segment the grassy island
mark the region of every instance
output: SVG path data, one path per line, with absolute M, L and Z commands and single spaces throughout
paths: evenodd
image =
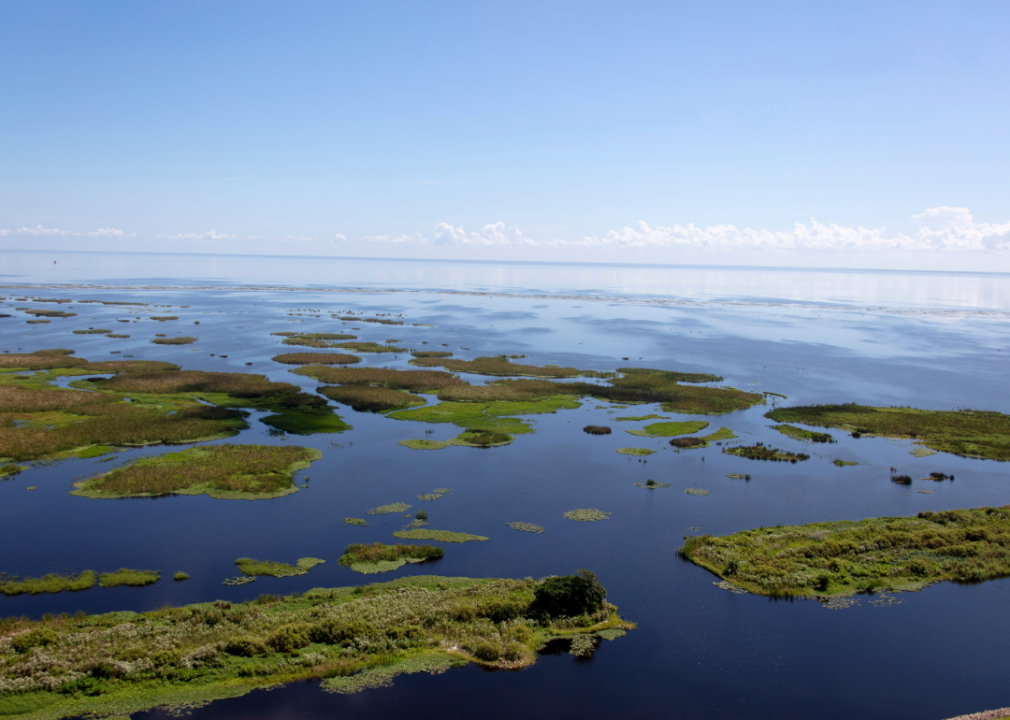
M 700 431 L 707 427 L 709 423 L 705 421 L 690 421 L 678 422 L 668 422 L 654 423 L 647 425 L 642 430 L 631 430 L 625 431 L 630 434 L 643 437 L 653 437 L 658 438 L 692 434 Z
M 345 548 L 344 555 L 338 560 L 339 564 L 362 574 L 373 574 L 395 570 L 408 563 L 418 563 L 443 557 L 445 551 L 440 547 L 425 545 L 387 545 L 377 542 L 371 545 L 361 544 L 353 544 Z
M 157 337 L 151 340 L 150 343 L 161 345 L 185 345 L 194 344 L 197 340 L 197 338 L 189 336 L 179 336 L 181 337 L 166 338 L 168 337 L 161 338 Z
M 836 441 L 830 434 L 811 431 L 791 425 L 785 424 L 771 426 L 773 429 L 787 436 L 797 440 L 806 441 L 810 441 L 816 443 L 835 443 Z
M 1010 576 L 1010 506 L 921 513 L 914 517 L 889 517 L 756 529 L 722 537 L 704 536 L 690 538 L 681 550 L 681 555 L 733 584 L 754 593 L 773 596 L 843 596 L 880 589 L 893 591 L 916 590 L 937 581 L 977 582 Z
M 724 453 L 754 460 L 759 460 L 795 463 L 809 459 L 810 456 L 802 453 L 794 453 L 767 446 L 759 442 L 752 446 L 740 446 L 724 449 Z
M 268 446 L 223 444 L 206 446 L 139 460 L 131 464 L 77 484 L 78 488 L 72 494 L 92 498 L 148 497 L 171 494 L 197 495 L 203 494 L 222 499 L 269 499 L 297 492 L 298 488 L 292 481 L 293 473 L 308 466 L 323 455 L 316 449 L 291 446 Z
M 581 638 L 582 645 L 619 637 L 635 626 L 622 620 L 593 573 L 581 571 L 576 575 L 541 580 L 477 579 L 421 576 L 365 586 L 315 590 L 282 598 L 267 596 L 242 604 L 221 602 L 162 608 L 145 613 L 121 612 L 98 615 L 63 616 L 39 621 L 12 619 L 0 621 L 0 716 L 17 715 L 28 720 L 50 720 L 87 715 L 127 715 L 158 707 L 175 708 L 243 695 L 256 688 L 321 677 L 325 691 L 346 693 L 390 684 L 396 674 L 426 671 L 435 674 L 471 662 L 490 667 L 519 668 L 535 662 L 538 649 L 554 638 Z
M 360 358 L 354 355 L 339 353 L 288 353 L 275 356 L 271 360 L 280 363 L 294 365 L 343 365 L 352 364 L 360 362 Z
M 925 410 L 910 408 L 883 408 L 847 404 L 807 406 L 776 409 L 766 414 L 767 418 L 783 423 L 797 423 L 819 427 L 838 428 L 848 431 L 855 437 L 870 435 L 917 440 L 919 444 L 933 450 L 963 456 L 1005 461 L 1010 460 L 1010 416 L 998 412 L 970 410 L 948 411 Z

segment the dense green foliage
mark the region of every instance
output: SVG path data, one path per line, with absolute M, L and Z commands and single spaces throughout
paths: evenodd
M 547 578 L 534 589 L 533 613 L 542 613 L 550 617 L 571 617 L 594 613 L 604 606 L 606 598 L 606 591 L 593 572 L 581 568 L 575 575 Z
M 809 459 L 809 455 L 801 453 L 794 453 L 767 446 L 759 442 L 752 446 L 740 446 L 724 449 L 724 453 L 754 460 L 760 460 L 797 463 L 796 462 Z
M 136 570 L 122 568 L 114 572 L 101 574 L 99 578 L 99 586 L 105 588 L 124 586 L 135 587 L 141 587 L 155 583 L 160 579 L 160 571 Z
M 709 423 L 705 421 L 675 421 L 669 422 L 654 423 L 647 425 L 642 430 L 629 430 L 628 433 L 638 436 L 649 437 L 669 437 L 692 434 L 700 431 L 707 427 Z
M 249 558 L 239 558 L 235 562 L 240 572 L 249 577 L 259 576 L 288 577 L 303 575 L 316 565 L 324 563 L 322 559 L 308 557 L 298 559 L 295 566 L 285 563 L 270 561 L 262 561 Z
M 689 538 L 680 554 L 746 590 L 764 595 L 844 595 L 877 589 L 912 590 L 942 580 L 974 582 L 1010 576 L 1010 506 L 921 513 L 915 517 L 890 517 L 757 529 L 722 537 L 705 536 Z
M 768 418 L 780 422 L 844 429 L 856 435 L 877 435 L 895 438 L 910 438 L 931 449 L 963 456 L 1010 461 L 1010 416 L 996 412 L 968 410 L 950 411 L 938 411 L 909 408 L 884 408 L 845 404 L 780 408 L 765 414 Z
M 773 425 L 771 428 L 793 439 L 809 441 L 816 443 L 836 443 L 835 439 L 829 434 L 812 431 L 786 424 Z
M 344 554 L 338 561 L 340 565 L 345 566 L 362 573 L 372 573 L 390 571 L 398 568 L 408 562 L 420 562 L 444 557 L 444 550 L 440 547 L 425 545 L 406 545 L 402 544 L 388 545 L 377 542 L 371 545 L 365 544 L 353 544 L 345 548 Z
M 397 531 L 392 534 L 399 539 L 422 540 L 431 540 L 443 542 L 458 543 L 462 543 L 470 541 L 488 541 L 487 537 L 459 532 L 440 530 L 433 530 L 426 528 L 418 528 L 414 529 Z
M 292 480 L 294 471 L 308 467 L 311 462 L 321 457 L 320 451 L 303 447 L 219 444 L 192 448 L 178 452 L 140 459 L 126 466 L 80 483 L 74 494 L 95 498 L 176 494 L 205 494 L 219 498 L 253 499 L 280 496 L 298 491 Z
M 39 578 L 29 578 L 21 579 L 13 578 L 4 580 L 0 579 L 0 593 L 7 595 L 54 593 L 66 591 L 79 591 L 93 588 L 97 581 L 97 574 L 93 571 L 87 570 L 77 574 L 67 575 L 49 574 Z
M 323 386 L 318 390 L 321 394 L 335 401 L 349 406 L 353 409 L 360 412 L 383 412 L 417 406 L 426 404 L 424 398 L 410 394 L 404 391 L 369 385 L 341 385 L 339 386 Z

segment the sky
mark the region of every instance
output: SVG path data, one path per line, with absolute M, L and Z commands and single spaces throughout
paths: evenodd
M 108 251 L 193 252 L 435 258 L 854 267 L 1010 271 L 1010 2 L 522 2 L 102 2 L 0 1 L 0 248 Z

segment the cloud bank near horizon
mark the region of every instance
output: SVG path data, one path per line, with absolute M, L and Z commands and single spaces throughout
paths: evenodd
M 327 239 L 290 235 L 275 237 L 252 235 L 244 237 L 215 230 L 159 235 L 163 239 L 197 242 L 205 245 L 253 240 L 284 246 L 321 249 L 330 248 L 380 246 L 388 247 L 502 249 L 577 248 L 603 250 L 669 249 L 708 251 L 847 251 L 861 252 L 892 251 L 990 252 L 1010 250 L 1010 222 L 999 224 L 976 222 L 968 208 L 941 206 L 911 216 L 918 228 L 914 234 L 888 234 L 885 228 L 848 227 L 835 224 L 823 224 L 811 219 L 808 223 L 796 222 L 790 231 L 776 231 L 721 225 L 702 227 L 691 224 L 653 227 L 644 221 L 599 235 L 570 239 L 533 237 L 514 225 L 508 226 L 503 222 L 490 223 L 470 232 L 446 222 L 435 224 L 430 237 L 418 231 L 410 234 L 365 236 L 356 240 L 339 233 Z M 107 227 L 85 233 L 39 226 L 12 230 L 0 229 L 0 237 L 75 238 L 133 239 L 138 234 Z

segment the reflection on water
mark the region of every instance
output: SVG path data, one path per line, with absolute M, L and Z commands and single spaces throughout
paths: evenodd
M 985 310 L 1010 311 L 1010 276 L 1004 274 L 745 268 L 666 266 L 474 262 L 177 254 L 150 254 L 5 251 L 0 258 L 0 283 L 64 283 L 265 286 L 564 295 L 648 298 L 697 302 L 769 302 L 812 303 L 924 310 Z

